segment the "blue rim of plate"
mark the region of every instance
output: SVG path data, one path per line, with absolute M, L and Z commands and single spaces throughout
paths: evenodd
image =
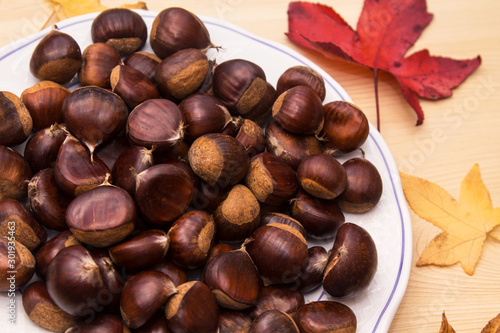
M 412 251 L 411 246 L 412 242 L 411 223 L 409 212 L 402 191 L 401 182 L 396 164 L 388 147 L 381 135 L 370 122 L 369 137 L 375 144 L 382 158 L 391 182 L 392 192 L 397 204 L 402 235 L 401 244 L 401 253 L 397 276 L 389 296 L 380 312 L 372 332 L 387 332 L 389 327 L 403 297 L 408 283 L 411 265 L 410 266 Z M 299 53 L 284 45 L 257 36 L 231 23 L 208 16 L 197 15 L 205 24 L 228 30 L 243 36 L 285 54 L 297 61 L 318 71 L 323 77 L 326 83 L 345 101 L 353 102 L 345 90 L 327 73 L 314 63 Z M 8 44 L 0 49 L 0 62 L 4 59 L 44 37 L 51 28 L 47 28 L 39 32 Z M 72 26 L 92 21 L 98 13 L 90 13 L 61 21 L 57 23 L 57 29 L 63 30 Z M 153 19 L 157 16 L 158 12 L 143 10 L 136 10 L 141 16 Z M 324 290 L 318 299 L 321 300 L 324 296 Z

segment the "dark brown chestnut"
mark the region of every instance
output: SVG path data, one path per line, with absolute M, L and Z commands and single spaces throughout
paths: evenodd
M 303 190 L 299 190 L 295 198 L 291 200 L 290 207 L 290 212 L 292 217 L 298 220 L 305 229 L 309 237 L 317 239 L 331 239 L 335 236 L 337 231 L 341 224 L 345 222 L 345 216 L 335 200 L 327 200 L 319 199 L 310 195 Z
M 81 86 L 88 86 L 92 85 L 107 89 L 111 89 L 110 76 L 113 68 L 122 63 L 120 55 L 113 47 L 101 42 L 102 43 L 94 43 L 87 46 L 82 53 L 82 64 L 79 70 L 78 75 L 79 82 Z
M 10 92 L 4 91 L 0 91 L 0 118 L 2 121 L 0 124 L 0 145 L 11 146 L 19 144 L 23 142 L 27 139 L 33 128 L 33 120 L 27 108 L 18 96 Z
M 63 104 L 63 114 L 65 123 L 69 131 L 89 148 L 92 157 L 96 147 L 114 138 L 125 126 L 128 114 L 128 109 L 126 105 L 118 95 L 99 87 L 93 86 L 79 88 L 73 91 L 65 100 Z
M 47 234 L 45 230 L 34 218 L 29 210 L 27 210 L 25 206 L 18 201 L 8 198 L 0 200 L 0 235 L 7 237 L 11 237 L 22 244 L 31 251 L 35 251 L 45 243 L 47 239 Z
M 131 271 L 138 271 L 142 269 L 145 269 L 158 263 L 165 257 L 169 247 L 170 240 L 167 234 L 163 230 L 153 229 L 149 229 L 137 233 L 120 243 L 109 248 L 109 254 L 114 263 L 119 266 Z
M 323 102 L 326 96 L 326 92 L 325 83 L 323 77 L 316 71 L 309 67 L 300 65 L 298 66 L 294 66 L 289 68 L 279 77 L 276 88 L 278 95 L 295 86 L 302 85 L 307 86 L 315 91 Z
M 248 333 L 249 330 L 252 323 L 252 321 L 248 315 L 240 311 L 220 309 L 222 310 L 219 313 L 219 333 Z
M 168 232 L 170 243 L 169 249 L 167 255 L 170 260 L 182 267 L 190 269 L 199 268 L 205 263 L 214 240 L 215 232 L 215 224 L 211 215 L 201 210 L 192 210 L 180 216 L 172 225 Z
M 82 245 L 76 238 L 69 230 L 65 230 L 58 233 L 48 240 L 37 252 L 35 257 L 36 261 L 36 273 L 41 279 L 45 280 L 48 267 L 53 258 L 54 258 L 61 249 L 74 245 Z
M 73 325 L 63 333 L 99 333 L 103 332 L 110 333 L 129 333 L 129 330 L 123 322 L 118 316 L 106 313 L 102 313 L 95 316 L 93 319 L 79 320 Z
M 262 288 L 254 307 L 250 313 L 250 317 L 254 319 L 264 312 L 271 310 L 279 310 L 288 314 L 293 317 L 298 310 L 305 302 L 304 296 L 298 291 L 293 291 L 284 286 L 272 285 L 274 286 L 267 286 Z
M 161 272 L 167 275 L 172 281 L 176 287 L 181 284 L 182 284 L 188 281 L 186 270 L 183 268 L 166 259 L 163 259 L 158 263 L 148 268 L 151 270 L 156 270 Z
M 15 293 L 15 290 L 27 284 L 33 276 L 35 272 L 35 259 L 30 251 L 25 246 L 18 242 L 11 236 L 7 237 L 0 235 L 0 292 L 4 292 Z
M 288 131 L 297 134 L 317 134 L 322 130 L 324 119 L 324 113 L 322 103 L 316 92 L 306 86 L 300 85 L 291 88 L 279 95 L 272 107 L 272 115 L 277 124 L 281 126 Z
M 369 285 L 377 269 L 378 258 L 376 246 L 371 236 L 364 228 L 352 223 L 345 223 L 339 229 L 332 249 L 331 249 L 327 265 L 324 272 L 323 285 L 325 292 L 334 297 L 349 298 L 354 296 Z
M 226 197 L 229 190 L 222 188 L 216 184 L 210 184 L 198 178 L 196 190 L 191 205 L 195 209 L 199 209 L 204 210 L 208 212 L 213 212 Z
M 228 241 L 232 242 L 241 241 L 248 237 L 258 227 L 260 219 L 260 204 L 251 191 L 245 185 L 237 184 L 231 189 L 226 197 L 217 208 L 213 214 L 217 230 L 216 237 L 220 241 Z
M 178 286 L 178 292 L 169 299 L 165 307 L 165 314 L 169 329 L 173 332 L 197 332 L 216 333 L 218 329 L 219 313 L 217 304 L 214 296 L 210 288 L 202 282 L 198 281 L 191 281 Z
M 248 187 L 260 202 L 275 205 L 280 205 L 293 197 L 298 187 L 298 183 L 296 175 L 292 168 L 282 160 L 268 152 L 263 152 L 253 157 L 246 175 L 245 182 Z
M 218 255 L 222 253 L 232 251 L 237 249 L 232 245 L 227 243 L 215 243 L 211 248 L 206 262 L 208 263 L 211 259 Z
M 74 324 L 77 318 L 62 311 L 54 302 L 51 298 L 43 281 L 35 281 L 26 287 L 22 295 L 22 302 L 25 313 L 27 314 L 30 320 L 42 328 L 55 332 L 65 332 L 67 328 Z
M 0 200 L 6 198 L 10 198 L 18 200 L 21 200 L 26 197 L 27 191 L 27 185 L 29 180 L 32 176 L 32 171 L 23 156 L 16 151 L 6 146 L 0 145 Z
M 367 139 L 369 132 L 369 123 L 363 111 L 353 104 L 345 101 L 334 101 L 324 105 L 324 110 L 325 120 L 323 128 L 320 134 L 324 142 L 324 146 L 332 153 L 340 155 L 353 151 L 360 147 Z
M 177 105 L 170 101 L 165 99 L 149 99 L 137 106 L 130 114 L 127 121 L 126 129 L 129 140 L 134 144 L 150 148 L 154 146 L 157 151 L 164 152 L 172 149 L 183 140 L 185 127 L 183 115 Z
M 135 275 L 125 282 L 121 296 L 120 305 L 120 311 L 125 324 L 132 329 L 136 329 L 144 324 L 158 311 L 177 290 L 171 279 L 163 273 L 155 270 L 146 270 Z
M 300 222 L 289 216 L 280 212 L 267 212 L 263 214 L 259 225 L 260 226 L 268 225 L 273 223 L 276 224 L 284 224 L 294 229 L 298 232 L 305 238 L 306 236 L 306 231 Z
M 138 174 L 136 180 L 137 184 L 135 198 L 140 211 L 143 217 L 152 224 L 163 226 L 168 225 L 183 214 L 188 207 L 192 199 L 195 188 L 192 180 L 189 174 L 179 167 L 169 164 L 160 164 L 151 167 Z
M 347 178 L 346 190 L 339 196 L 337 201 L 340 208 L 346 212 L 353 213 L 363 213 L 372 209 L 379 201 L 382 195 L 383 189 L 383 183 L 380 174 L 375 166 L 368 160 L 364 158 L 352 158 L 343 163 Z
M 49 127 L 40 130 L 30 137 L 26 143 L 24 150 L 24 158 L 29 165 L 33 173 L 37 173 L 40 170 L 53 167 L 56 160 L 59 149 L 66 137 L 66 132 L 65 125 L 55 123 Z
M 155 99 L 161 97 L 153 81 L 141 72 L 133 68 L 126 65 L 118 65 L 112 69 L 110 76 L 110 80 L 112 91 L 120 96 L 125 103 L 132 109 L 143 102 L 149 99 Z
M 264 152 L 266 145 L 266 141 L 263 129 L 259 125 L 253 121 L 248 119 L 245 119 L 240 127 L 238 132 L 235 137 L 239 142 L 241 142 L 247 151 L 250 158 L 260 153 Z
M 161 62 L 161 59 L 154 54 L 149 52 L 143 51 L 140 51 L 133 53 L 128 56 L 123 60 L 124 64 L 137 70 L 147 76 L 150 80 L 154 82 L 155 75 L 158 64 Z
M 90 253 L 93 259 L 99 268 L 102 279 L 106 289 L 100 292 L 98 301 L 104 308 L 103 312 L 118 314 L 119 312 L 121 294 L 124 285 L 124 281 L 121 273 L 110 257 L 107 251 L 100 249 L 92 249 Z
M 211 46 L 209 33 L 204 24 L 195 14 L 185 9 L 177 7 L 170 7 L 161 11 L 155 18 L 153 22 L 150 34 L 150 45 L 156 55 L 162 59 L 180 50 L 190 48 L 196 48 L 202 50 Z
M 114 181 L 114 184 L 124 189 L 132 195 L 135 195 L 136 185 L 136 175 L 153 165 L 153 150 L 140 146 L 130 146 L 121 153 L 114 165 L 112 171 L 112 177 Z
M 191 145 L 184 140 L 182 140 L 175 146 L 170 150 L 163 152 L 158 152 L 158 150 L 153 150 L 153 157 L 156 164 L 160 164 L 169 161 L 176 160 L 180 160 L 187 161 L 187 156 L 190 146 Z
M 314 290 L 319 287 L 322 283 L 323 277 L 323 273 L 327 263 L 329 255 L 325 248 L 321 246 L 313 246 L 308 249 L 308 262 L 306 267 L 302 273 L 299 277 L 293 284 L 291 287 L 294 290 L 298 290 L 302 293 L 306 293 Z
M 247 252 L 243 249 L 225 252 L 216 256 L 208 262 L 203 271 L 202 276 L 202 281 L 210 287 L 219 305 L 225 308 L 239 310 L 248 308 L 256 302 L 259 295 L 262 283 L 257 269 Z
M 183 113 L 186 123 L 185 139 L 190 142 L 207 133 L 220 133 L 232 119 L 232 118 L 229 112 L 222 102 L 217 98 L 211 95 L 203 93 L 197 93 L 191 95 L 183 100 L 179 105 L 179 107 Z
M 70 93 L 68 89 L 61 85 L 52 81 L 41 81 L 26 89 L 21 93 L 20 98 L 30 113 L 33 123 L 33 127 L 37 130 L 41 130 L 50 126 L 56 123 L 62 123 L 63 121 L 62 106 L 65 99 Z
M 333 301 L 315 301 L 307 304 L 301 307 L 295 316 L 294 319 L 301 332 L 308 333 L 326 332 L 339 333 L 356 333 L 357 321 L 354 313 L 347 305 Z
M 79 70 L 82 61 L 80 48 L 77 42 L 70 35 L 55 29 L 51 31 L 39 41 L 32 54 L 29 65 L 30 71 L 38 80 L 49 80 L 61 84 L 69 82 Z
M 172 332 L 168 329 L 167 321 L 163 309 L 160 309 L 143 325 L 138 328 L 131 331 L 133 333 L 168 333 Z
M 262 333 L 271 332 L 294 333 L 300 333 L 299 329 L 291 316 L 284 312 L 279 310 L 268 310 L 259 315 L 252 323 L 250 328 L 249 333 Z
M 323 153 L 324 149 L 320 141 L 313 135 L 302 135 L 294 134 L 285 130 L 279 125 L 271 119 L 268 124 L 265 131 L 266 145 L 267 151 L 280 158 L 293 168 L 292 169 L 296 170 L 301 161 L 308 156 Z
M 300 164 L 297 170 L 297 177 L 300 184 L 303 189 L 310 194 L 318 198 L 325 199 L 334 199 L 342 193 L 346 187 L 347 178 L 345 170 L 342 166 L 333 156 L 325 154 L 318 154 L 306 157 Z
M 91 38 L 94 43 L 105 43 L 111 46 L 119 52 L 122 56 L 130 54 L 141 49 L 145 44 L 147 37 L 147 27 L 142 17 L 137 13 L 127 8 L 112 8 L 102 11 L 93 21 L 91 27 Z
M 210 133 L 202 136 L 195 140 L 189 149 L 188 156 L 189 164 L 196 175 L 209 184 L 216 184 L 221 187 L 228 187 L 236 184 L 244 178 L 249 166 L 249 159 L 246 151 L 244 147 L 241 143 L 231 136 L 219 133 Z

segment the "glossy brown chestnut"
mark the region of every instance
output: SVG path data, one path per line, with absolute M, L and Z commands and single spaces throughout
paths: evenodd
M 344 191 L 339 197 L 337 201 L 340 208 L 346 212 L 355 213 L 363 213 L 372 209 L 379 201 L 382 195 L 383 189 L 383 183 L 380 174 L 375 166 L 371 162 L 364 158 L 353 158 L 343 163 L 343 164 L 347 177 L 346 189 Z
M 264 132 L 262 128 L 258 124 L 251 120 L 245 119 L 238 132 L 235 137 L 239 142 L 243 144 L 250 158 L 260 153 L 264 152 L 266 146 L 266 142 Z
M 40 170 L 53 167 L 56 160 L 59 149 L 66 137 L 65 125 L 55 123 L 49 127 L 39 130 L 27 140 L 24 150 L 24 158 L 29 165 L 33 173 L 37 173 Z
M 22 295 L 22 302 L 25 313 L 27 314 L 30 320 L 42 328 L 55 332 L 65 332 L 67 328 L 74 324 L 77 318 L 62 311 L 54 302 L 51 298 L 43 281 L 35 281 L 26 287 Z
M 80 48 L 77 42 L 70 35 L 54 29 L 40 40 L 34 50 L 30 59 L 30 71 L 38 80 L 49 80 L 61 84 L 69 82 L 78 71 L 82 61 Z
M 292 168 L 282 160 L 268 152 L 263 152 L 253 157 L 246 175 L 245 182 L 248 187 L 260 202 L 274 205 L 278 205 L 292 198 L 298 188 L 298 183 L 296 175 Z
M 33 127 L 33 120 L 27 108 L 18 96 L 10 92 L 4 91 L 0 91 L 0 119 L 2 119 L 0 126 L 0 145 L 11 146 L 19 144 L 25 141 L 31 132 Z
M 215 236 L 215 224 L 211 215 L 201 210 L 192 210 L 180 216 L 172 225 L 168 232 L 170 243 L 168 254 L 168 258 L 173 262 L 182 267 L 192 269 L 201 267 L 206 261 Z
M 295 86 L 302 85 L 307 86 L 315 91 L 323 102 L 326 95 L 325 83 L 323 77 L 316 71 L 309 67 L 305 66 L 294 66 L 289 68 L 280 76 L 278 80 L 276 89 L 278 94 L 281 94 L 287 90 Z
M 255 306 L 250 313 L 250 317 L 254 319 L 263 313 L 270 310 L 279 310 L 288 314 L 293 317 L 298 310 L 305 302 L 304 296 L 298 291 L 293 291 L 284 286 L 266 286 L 261 289 L 259 296 L 255 304 Z
M 105 43 L 111 46 L 119 52 L 122 56 L 130 54 L 141 49 L 145 44 L 147 37 L 147 27 L 143 19 L 138 13 L 126 8 L 112 8 L 102 11 L 93 21 L 91 27 L 91 35 L 93 43 Z
M 134 53 L 133 53 L 128 56 L 123 60 L 124 64 L 137 70 L 147 76 L 150 80 L 154 82 L 155 73 L 158 65 L 162 60 L 154 54 L 149 52 L 143 51 L 139 51 Z
M 280 212 L 267 212 L 263 214 L 259 225 L 260 226 L 268 225 L 273 223 L 278 224 L 284 224 L 294 229 L 298 232 L 305 238 L 306 236 L 306 231 L 300 222 L 289 216 Z
M 156 270 L 161 272 L 167 275 L 172 281 L 176 287 L 181 284 L 182 284 L 188 281 L 187 273 L 186 273 L 185 269 L 175 264 L 169 260 L 163 259 L 158 263 L 148 268 L 151 270 Z
M 228 108 L 232 114 L 244 116 L 256 107 L 266 93 L 267 87 L 266 75 L 260 66 L 250 61 L 242 59 L 231 59 L 223 62 L 215 67 L 213 79 L 213 89 L 214 95 L 221 99 Z
M 31 251 L 35 251 L 45 243 L 47 239 L 47 234 L 45 230 L 34 218 L 29 210 L 22 204 L 19 201 L 8 198 L 0 200 L 0 235 L 7 237 L 11 237 L 22 244 Z
M 176 7 L 170 7 L 161 11 L 155 18 L 152 25 L 150 35 L 150 45 L 156 55 L 162 59 L 180 50 L 190 48 L 205 49 L 211 46 L 209 33 L 204 24 L 195 14 L 182 8 Z
M 111 333 L 129 333 L 129 330 L 123 322 L 118 316 L 106 313 L 96 315 L 92 320 L 87 319 L 78 321 L 63 333 L 98 333 L 102 332 Z
M 337 231 L 341 224 L 345 222 L 345 216 L 335 200 L 327 200 L 319 199 L 309 194 L 303 190 L 299 190 L 297 194 L 290 204 L 290 212 L 292 217 L 298 220 L 305 229 L 309 237 L 317 239 L 331 239 L 335 236 Z
M 16 151 L 6 146 L 0 145 L 0 199 L 9 198 L 20 200 L 26 197 L 28 180 L 32 177 L 32 171 L 23 156 Z
M 347 305 L 333 301 L 315 301 L 307 304 L 300 308 L 294 318 L 294 319 L 301 332 L 308 333 L 327 332 L 338 333 L 356 333 L 357 321 L 354 313 Z
M 107 251 L 100 249 L 92 249 L 90 253 L 93 259 L 99 268 L 102 279 L 106 289 L 99 293 L 98 303 L 103 307 L 103 311 L 108 313 L 117 314 L 119 313 L 120 301 L 122 290 L 124 285 L 124 281 L 121 273 L 110 257 Z
M 218 255 L 222 253 L 232 251 L 237 249 L 232 245 L 227 243 L 215 243 L 211 248 L 207 259 L 207 263 L 213 258 Z
M 345 170 L 342 166 L 333 156 L 325 154 L 319 154 L 306 157 L 299 165 L 297 171 L 297 177 L 301 186 L 305 191 L 314 196 L 321 199 L 334 199 L 342 193 L 346 187 L 347 178 Z
M 149 168 L 137 175 L 137 184 L 135 198 L 139 209 L 143 217 L 147 219 L 151 224 L 164 226 L 168 225 L 184 213 L 188 207 L 192 199 L 195 188 L 193 182 L 188 173 L 176 166 L 168 164 L 159 164 Z
M 146 270 L 135 275 L 125 282 L 122 293 L 120 303 L 120 311 L 125 324 L 132 329 L 136 329 L 144 324 L 167 302 L 168 298 L 177 292 L 177 290 L 171 279 L 166 275 L 161 272 L 153 270 Z
M 96 147 L 114 138 L 125 126 L 128 114 L 128 108 L 121 98 L 116 94 L 102 88 L 91 86 L 79 88 L 73 91 L 65 100 L 63 104 L 63 115 L 66 126 L 71 133 L 88 147 L 92 156 Z
M 286 313 L 282 311 L 278 310 L 268 310 L 259 315 L 252 323 L 249 332 L 250 333 L 280 332 L 287 333 L 298 333 L 300 332 L 292 317 Z
M 112 177 L 114 181 L 114 184 L 124 189 L 132 195 L 135 195 L 136 185 L 136 175 L 153 165 L 153 150 L 140 146 L 130 146 L 121 153 L 114 165 L 112 171 Z
M 45 280 L 48 267 L 53 258 L 54 258 L 61 249 L 74 245 L 79 245 L 81 244 L 76 238 L 69 230 L 65 230 L 58 233 L 48 240 L 37 252 L 35 257 L 36 261 L 36 273 L 41 279 Z
M 307 242 L 305 238 L 295 229 L 285 224 L 277 223 L 272 223 L 258 228 L 246 242 L 245 246 L 248 253 L 257 267 L 265 285 L 289 283 L 298 278 L 306 266 L 308 257 Z
M 186 123 L 185 139 L 189 142 L 192 142 L 199 137 L 208 133 L 220 133 L 232 119 L 232 118 L 222 101 L 211 95 L 203 93 L 197 93 L 191 95 L 183 100 L 179 105 L 179 107 L 183 113 Z
M 110 76 L 110 80 L 112 91 L 120 96 L 125 103 L 132 109 L 143 102 L 149 99 L 155 99 L 161 97 L 153 81 L 141 72 L 133 68 L 126 65 L 118 65 L 112 69 Z
M 321 246 L 313 246 L 308 249 L 308 262 L 306 267 L 302 273 L 299 277 L 293 284 L 291 287 L 294 290 L 298 290 L 302 293 L 306 293 L 316 289 L 322 284 L 323 277 L 323 273 L 327 263 L 329 255 L 325 248 Z
M 202 282 L 198 281 L 191 281 L 178 286 L 178 292 L 169 299 L 165 307 L 165 314 L 169 329 L 173 332 L 197 332 L 216 333 L 218 328 L 218 308 L 215 297 L 208 286 Z
M 269 152 L 283 160 L 295 170 L 297 169 L 301 161 L 308 156 L 323 153 L 324 149 L 320 141 L 313 135 L 302 135 L 294 134 L 285 130 L 279 125 L 271 119 L 268 124 L 265 131 L 266 147 Z
M 114 263 L 120 267 L 124 268 L 131 271 L 136 271 L 150 267 L 160 262 L 165 256 L 169 247 L 170 240 L 167 234 L 163 230 L 149 229 L 137 233 L 120 243 L 109 248 L 109 254 Z
M 0 292 L 15 292 L 15 290 L 27 284 L 33 276 L 35 272 L 35 259 L 30 251 L 25 246 L 18 242 L 13 238 L 0 235 Z
M 81 86 L 88 86 L 92 85 L 107 89 L 111 89 L 110 80 L 110 76 L 113 68 L 122 63 L 119 53 L 113 47 L 101 42 L 102 43 L 94 43 L 87 46 L 82 53 L 82 64 L 79 70 L 78 75 L 79 82 Z
M 324 139 L 323 145 L 332 152 L 339 155 L 353 151 L 361 146 L 367 139 L 369 132 L 369 124 L 367 119 L 362 110 L 353 104 L 345 101 L 334 101 L 324 105 L 325 122 L 320 136 Z
M 68 135 L 59 150 L 53 170 L 54 179 L 59 188 L 68 196 L 73 197 L 78 195 L 86 191 L 103 183 L 110 171 L 104 163 L 99 158 L 95 157 L 92 159 L 90 151 L 77 140 L 73 135 Z
M 96 247 L 108 247 L 121 241 L 131 234 L 136 224 L 137 218 L 137 212 L 135 202 L 128 192 L 121 188 L 105 182 L 105 183 L 87 191 L 72 200 L 66 211 L 66 221 L 70 230 L 80 242 Z
M 189 164 L 196 175 L 209 184 L 216 184 L 221 187 L 226 188 L 236 184 L 244 178 L 249 166 L 248 156 L 246 151 L 241 143 L 231 136 L 219 133 L 210 133 L 202 136 L 195 140 L 189 149 L 188 156 Z
M 41 130 L 50 126 L 56 123 L 62 123 L 63 121 L 62 106 L 65 99 L 70 93 L 68 89 L 57 83 L 50 81 L 41 81 L 26 89 L 21 93 L 20 98 L 30 113 L 33 123 L 33 127 L 37 130 Z
M 354 296 L 369 285 L 377 269 L 378 258 L 376 246 L 371 236 L 364 228 L 352 223 L 345 223 L 339 229 L 332 249 L 331 249 L 327 265 L 324 272 L 323 285 L 325 292 L 334 297 L 350 298 Z
M 160 309 L 143 325 L 136 329 L 131 330 L 132 333 L 168 333 L 172 332 L 168 329 L 167 321 L 163 309 Z
M 156 147 L 155 149 L 160 152 L 171 150 L 183 140 L 185 124 L 182 113 L 175 103 L 165 99 L 149 99 L 137 106 L 130 114 L 128 118 L 126 127 L 127 135 L 131 143 L 149 148 Z
M 221 253 L 208 262 L 203 271 L 202 276 L 202 281 L 210 287 L 219 305 L 225 308 L 239 310 L 248 308 L 256 302 L 261 288 L 262 283 L 257 269 L 249 255 L 244 249 Z
M 217 208 L 213 214 L 217 230 L 216 237 L 220 241 L 228 241 L 232 242 L 241 241 L 248 237 L 258 227 L 260 219 L 260 204 L 250 190 L 245 185 L 237 184 L 231 189 L 226 197 Z
M 230 310 L 221 309 L 219 316 L 219 333 L 248 333 L 249 330 L 252 323 L 252 321 L 248 315 L 240 311 Z
M 127 138 L 125 131 L 122 131 L 110 141 L 99 146 L 94 153 L 94 155 L 101 159 L 106 165 L 111 171 L 115 163 L 122 152 L 130 146 L 130 144 Z

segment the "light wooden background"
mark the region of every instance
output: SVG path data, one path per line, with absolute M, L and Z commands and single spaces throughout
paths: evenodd
M 455 91 L 453 97 L 442 101 L 421 101 L 426 117 L 424 126 L 414 127 L 416 116 L 402 97 L 396 81 L 388 74 L 381 73 L 379 87 L 382 125 L 381 132 L 401 170 L 437 183 L 458 198 L 461 180 L 476 162 L 480 165 L 483 180 L 489 189 L 495 206 L 500 205 L 500 0 L 427 0 L 429 11 L 436 16 L 410 52 L 426 48 L 434 55 L 448 56 L 459 59 L 472 58 L 480 54 L 484 64 Z M 480 332 L 487 322 L 500 312 L 500 242 L 488 239 L 474 276 L 467 276 L 459 266 L 445 268 L 433 267 L 415 267 L 415 263 L 427 242 L 440 231 L 411 212 L 413 228 L 413 265 L 407 291 L 393 322 L 390 332 L 438 332 L 443 310 L 457 332 Z M 355 102 L 363 109 L 372 123 L 376 121 L 374 102 L 373 74 L 370 70 L 339 61 L 328 60 L 311 51 L 300 48 L 289 41 L 284 34 L 287 29 L 287 0 L 215 0 L 195 1 L 187 0 L 155 1 L 151 0 L 147 2 L 149 9 L 158 11 L 170 6 L 181 6 L 196 13 L 215 17 L 229 21 L 255 34 L 289 46 L 314 61 L 342 85 Z M 53 4 L 46 0 L 0 0 L 0 46 L 38 31 L 52 12 Z M 334 7 L 354 28 L 362 7 L 363 0 L 323 0 L 322 3 Z M 103 1 L 103 5 L 116 6 L 122 1 Z

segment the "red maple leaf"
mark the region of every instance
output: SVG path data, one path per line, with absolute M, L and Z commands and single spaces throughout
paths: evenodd
M 316 50 L 329 57 L 340 57 L 348 61 L 360 64 L 373 69 L 375 76 L 375 88 L 377 115 L 377 127 L 380 128 L 380 121 L 378 101 L 378 70 L 384 70 L 394 75 L 400 86 L 404 97 L 417 113 L 417 125 L 423 124 L 424 114 L 417 97 L 435 100 L 451 96 L 452 90 L 465 80 L 481 63 L 481 56 L 468 60 L 456 60 L 443 57 L 431 56 L 426 49 L 405 57 L 406 52 L 420 36 L 423 30 L 430 22 L 433 16 L 427 12 L 426 0 L 366 0 L 355 31 L 331 8 L 325 5 L 302 2 L 291 2 L 288 9 L 289 31 L 286 35 L 293 41 L 303 46 Z

